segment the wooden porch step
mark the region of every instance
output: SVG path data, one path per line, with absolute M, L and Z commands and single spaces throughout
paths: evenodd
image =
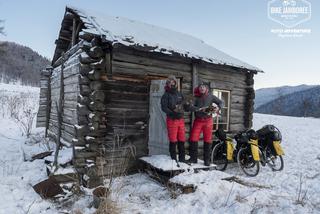
M 166 186 L 174 190 L 180 189 L 182 193 L 191 193 L 195 191 L 197 187 L 194 185 L 190 185 L 184 186 L 180 184 L 176 184 L 168 180 L 173 177 L 184 172 L 194 172 L 196 173 L 201 170 L 215 170 L 215 166 L 213 163 L 209 166 L 204 166 L 203 161 L 198 159 L 198 163 L 189 165 L 185 163 L 177 162 L 166 155 L 153 155 L 151 156 L 143 157 L 139 159 L 142 163 L 144 172 L 145 172 L 152 178 L 156 180 Z

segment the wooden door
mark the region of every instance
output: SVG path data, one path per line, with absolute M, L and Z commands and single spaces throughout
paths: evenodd
M 148 143 L 149 155 L 165 154 L 169 154 L 169 143 L 167 134 L 166 121 L 166 117 L 165 113 L 161 109 L 161 98 L 164 93 L 164 88 L 166 80 L 151 80 L 150 91 L 149 116 L 150 114 L 149 123 L 149 141 Z

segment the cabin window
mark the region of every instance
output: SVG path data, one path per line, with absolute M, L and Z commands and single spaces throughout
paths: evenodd
M 225 131 L 229 131 L 229 125 L 230 107 L 230 91 L 226 90 L 214 89 L 212 94 L 216 96 L 223 101 L 224 105 L 221 110 L 221 114 L 219 117 L 215 117 L 214 120 L 214 130 L 216 130 L 219 128 L 223 128 Z

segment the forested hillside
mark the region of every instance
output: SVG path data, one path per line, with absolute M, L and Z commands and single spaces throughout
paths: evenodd
M 307 90 L 300 91 L 286 95 L 282 96 L 265 104 L 258 107 L 255 112 L 259 113 L 290 116 L 303 117 L 315 117 L 320 118 L 320 86 L 316 86 L 318 87 L 313 87 Z
M 7 83 L 11 83 L 20 82 L 22 85 L 39 86 L 40 71 L 50 64 L 48 59 L 40 55 L 36 52 L 29 48 L 15 43 L 9 42 L 0 42 L 0 82 Z

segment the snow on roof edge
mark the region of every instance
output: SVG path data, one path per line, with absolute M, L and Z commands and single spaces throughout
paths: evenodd
M 97 16 L 97 12 L 90 12 L 70 6 L 66 6 L 66 11 L 68 9 L 78 15 L 84 23 L 86 28 L 84 31 L 89 33 L 106 37 L 106 40 L 112 42 L 112 44 L 120 43 L 126 46 L 134 46 L 132 45 L 155 47 L 151 52 L 158 52 L 170 55 L 176 53 L 185 57 L 199 59 L 209 63 L 215 64 L 226 65 L 263 73 L 261 69 L 244 62 L 229 55 L 207 44 L 201 40 L 190 35 L 178 32 L 168 29 L 125 18 L 102 15 Z

